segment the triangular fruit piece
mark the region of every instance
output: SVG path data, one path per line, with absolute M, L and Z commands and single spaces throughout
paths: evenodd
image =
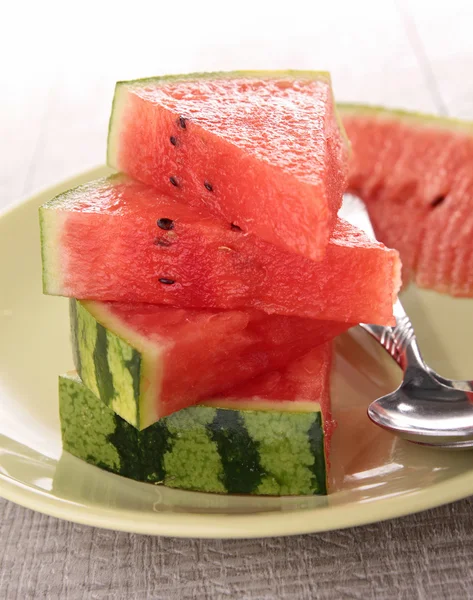
M 327 490 L 328 443 L 333 425 L 330 414 L 329 380 L 331 356 L 331 344 L 324 344 L 285 368 L 252 381 L 250 385 L 232 391 L 230 397 L 207 401 L 164 418 L 143 431 L 138 431 L 102 402 L 73 373 L 59 378 L 61 428 L 64 449 L 83 460 L 115 473 L 144 482 L 161 483 L 171 487 L 205 492 L 280 495 L 325 494 Z
M 337 118 L 329 74 L 323 72 L 295 71 L 215 73 L 162 77 L 117 83 L 108 138 L 108 162 L 111 166 L 155 187 L 161 192 L 175 194 L 193 206 L 206 208 L 214 215 L 281 248 L 318 260 L 323 256 L 346 183 L 347 144 Z
M 400 283 L 400 263 L 397 252 L 369 239 L 360 230 L 338 219 L 323 261 L 315 263 L 309 259 L 284 251 L 252 235 L 236 230 L 227 224 L 123 175 L 118 175 L 82 186 L 59 196 L 41 208 L 44 291 L 50 294 L 105 301 L 140 302 L 199 308 L 231 309 L 251 307 L 265 312 L 355 323 L 364 322 L 388 325 L 393 323 L 392 308 Z
M 366 202 L 378 238 L 400 252 L 403 264 L 403 277 L 405 284 L 412 278 L 420 286 L 457 296 L 473 297 L 473 123 L 447 118 L 359 105 L 341 105 L 340 109 L 353 149 L 349 187 Z
M 85 384 L 120 416 L 139 429 L 145 428 L 162 417 L 194 404 L 199 400 L 221 393 L 258 375 L 284 366 L 310 349 L 331 339 L 348 328 L 348 324 L 266 314 L 259 311 L 217 311 L 189 310 L 162 306 L 90 302 L 71 300 L 71 323 L 75 366 Z

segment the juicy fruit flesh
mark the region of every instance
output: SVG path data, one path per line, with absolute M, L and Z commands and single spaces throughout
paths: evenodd
M 194 80 L 155 84 L 151 81 L 147 84 L 132 86 L 131 93 L 148 103 L 161 106 L 171 113 L 184 118 L 185 128 L 179 120 L 180 136 L 185 135 L 188 126 L 195 125 L 211 131 L 216 135 L 242 149 L 259 160 L 275 164 L 303 181 L 318 186 L 324 171 L 323 159 L 327 140 L 326 132 L 319 126 L 325 119 L 328 84 L 323 80 L 303 80 L 275 79 L 266 81 L 236 78 L 225 80 Z M 298 134 L 302 125 L 307 135 L 318 152 L 308 156 Z M 176 138 L 176 147 L 182 142 L 180 138 Z
M 166 342 L 162 360 L 165 365 L 162 382 L 160 415 L 166 415 L 189 404 L 189 399 L 198 398 L 224 390 L 238 382 L 266 370 L 271 366 L 282 366 L 293 350 L 296 355 L 304 351 L 317 340 L 316 334 L 325 335 L 324 330 L 332 327 L 335 333 L 345 329 L 335 324 L 313 323 L 308 320 L 280 316 L 269 317 L 257 312 L 230 311 L 224 312 L 190 310 L 151 306 L 137 309 L 136 305 L 117 305 L 112 310 L 131 330 L 139 332 L 151 341 L 162 343 L 163 337 Z
M 160 191 L 177 195 L 193 206 L 205 208 L 215 215 L 285 249 L 321 260 L 341 200 L 346 178 L 347 151 L 337 122 L 329 78 L 326 74 L 291 78 L 282 76 L 253 78 L 229 74 L 227 78 L 184 80 L 153 79 L 118 84 L 111 118 L 108 159 L 110 164 L 137 179 L 154 186 Z
M 398 249 L 401 255 L 405 283 L 413 277 L 418 285 L 459 296 L 473 296 L 473 138 L 471 126 L 451 120 L 360 106 L 342 106 L 340 110 L 353 150 L 349 188 L 360 195 L 366 203 L 378 237 L 389 246 Z
M 87 385 L 105 401 L 100 391 L 106 385 L 109 392 L 106 401 L 125 418 L 140 428 L 145 427 L 160 418 L 196 403 L 200 399 L 219 393 L 266 371 L 283 367 L 290 360 L 300 356 L 316 345 L 326 342 L 347 329 L 347 324 L 279 316 L 269 316 L 257 311 L 203 311 L 176 309 L 172 307 L 86 302 L 79 304 L 78 342 L 82 351 L 78 369 Z M 140 366 L 132 371 L 136 378 L 124 377 L 124 370 L 133 352 L 138 352 Z M 119 407 L 119 398 L 115 407 L 114 391 L 131 400 L 133 406 Z M 104 327 L 109 343 L 97 343 Z M 81 324 L 89 320 L 92 315 L 92 324 L 85 327 Z
M 115 176 L 73 190 L 48 203 L 42 210 L 45 283 L 45 292 L 92 299 L 169 304 L 190 307 L 232 309 L 248 306 L 272 313 L 304 316 L 321 319 L 391 324 L 393 303 L 398 289 L 400 267 L 397 254 L 370 240 L 355 228 L 339 220 L 328 248 L 325 261 L 317 263 L 287 252 L 208 216 L 146 186 L 122 176 Z M 51 232 L 47 225 L 51 220 L 55 224 Z

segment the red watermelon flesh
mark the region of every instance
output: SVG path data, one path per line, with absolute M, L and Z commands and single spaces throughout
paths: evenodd
M 330 379 L 332 360 L 332 343 L 328 342 L 317 346 L 304 355 L 283 368 L 263 374 L 233 388 L 227 391 L 224 397 L 202 401 L 207 406 L 244 410 L 264 410 L 313 411 L 316 405 L 321 409 L 324 434 L 325 455 L 328 461 L 331 438 L 336 425 L 332 415 L 330 393 Z
M 315 263 L 309 259 L 284 251 L 254 236 L 231 228 L 228 223 L 209 216 L 122 175 L 118 175 L 82 186 L 57 197 L 41 208 L 44 289 L 46 293 L 94 300 L 150 303 L 199 308 L 232 309 L 251 307 L 265 312 L 354 323 L 365 322 L 392 325 L 392 308 L 400 283 L 400 263 L 397 253 L 369 240 L 362 232 L 342 220 L 338 221 L 324 261 Z
M 207 209 L 214 215 L 285 249 L 317 260 L 322 258 L 339 207 L 346 182 L 347 147 L 337 119 L 329 74 L 315 72 L 278 71 L 197 74 L 121 82 L 117 84 L 110 123 L 108 146 L 108 163 L 118 170 L 155 187 L 162 193 L 174 194 L 193 206 Z
M 94 302 L 80 302 L 73 300 L 71 304 L 71 323 L 76 367 L 84 383 L 118 414 L 140 429 L 148 426 L 160 418 L 192 405 L 198 401 L 226 391 L 265 372 L 284 367 L 316 346 L 326 342 L 347 329 L 348 324 L 266 314 L 259 311 L 229 311 L 191 310 L 152 305 Z
M 360 196 L 366 203 L 377 235 L 386 245 L 398 249 L 402 258 L 404 282 L 414 279 L 419 286 L 458 296 L 473 296 L 473 123 L 464 123 L 456 120 L 378 108 L 352 105 L 340 105 L 339 109 L 353 150 L 349 181 L 349 189 Z

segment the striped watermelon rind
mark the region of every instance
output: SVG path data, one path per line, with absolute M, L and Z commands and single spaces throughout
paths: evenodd
M 136 427 L 141 428 L 155 421 L 159 416 L 154 412 L 157 381 L 156 365 L 158 360 L 159 348 L 129 328 L 125 328 L 122 322 L 106 309 L 106 305 L 101 303 L 82 303 L 75 300 L 70 300 L 71 332 L 74 364 L 83 381 L 101 400 L 118 414 Z M 146 380 L 146 385 L 141 384 Z
M 167 342 L 154 335 L 154 340 L 139 334 L 134 327 L 128 326 L 110 307 L 109 303 L 82 301 L 70 299 L 70 318 L 74 365 L 85 385 L 110 408 L 125 420 L 139 430 L 144 429 L 162 417 L 159 400 L 162 392 L 162 385 L 166 366 L 164 357 L 167 347 Z
M 162 419 L 143 431 L 138 431 L 102 402 L 84 385 L 75 373 L 59 377 L 60 417 L 64 450 L 92 464 L 114 473 L 143 482 L 158 483 L 174 488 L 206 492 L 265 495 L 306 495 L 327 493 L 327 475 L 322 417 L 319 405 L 313 403 L 311 412 L 293 411 L 232 409 L 201 405 L 187 408 Z

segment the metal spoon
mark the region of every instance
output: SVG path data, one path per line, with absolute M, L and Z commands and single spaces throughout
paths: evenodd
M 473 381 L 462 381 L 450 380 L 439 375 L 425 363 L 420 352 L 412 324 L 399 299 L 394 306 L 395 327 L 389 327 L 367 324 L 359 324 L 362 328 L 369 332 L 390 354 L 398 363 L 404 371 L 403 381 L 397 390 L 372 402 L 368 409 L 368 415 L 374 423 L 399 435 L 412 442 L 429 446 L 452 449 L 473 448 Z M 369 217 L 363 202 L 355 196 L 346 194 L 339 215 L 365 231 L 370 237 L 375 238 Z

